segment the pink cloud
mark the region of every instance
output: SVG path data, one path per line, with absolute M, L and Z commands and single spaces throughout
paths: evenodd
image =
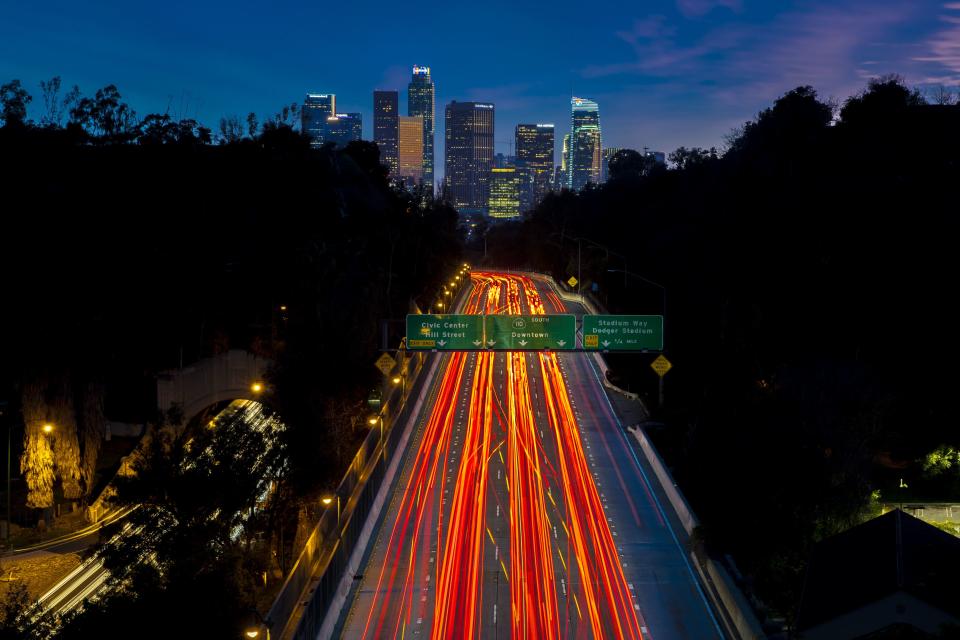
M 857 3 L 843 8 L 820 6 L 813 10 L 784 13 L 765 26 L 748 26 L 733 22 L 713 28 L 697 41 L 682 46 L 677 43 L 677 28 L 658 15 L 634 22 L 633 30 L 616 33 L 618 37 L 632 46 L 634 60 L 586 67 L 581 71 L 585 77 L 631 74 L 678 79 L 689 87 L 720 86 L 720 89 L 705 89 L 718 104 L 733 105 L 768 100 L 800 84 L 810 84 L 826 95 L 849 95 L 863 88 L 864 79 L 873 73 L 863 70 L 865 54 L 911 15 L 912 7 L 900 5 L 881 7 L 872 4 Z
M 921 82 L 925 84 L 940 84 L 954 86 L 960 84 L 960 16 L 944 15 L 940 20 L 948 26 L 934 34 L 926 43 L 927 50 L 924 55 L 914 57 L 912 60 L 923 63 L 932 63 L 938 67 L 933 73 L 928 74 Z M 951 2 L 944 5 L 947 10 L 960 10 L 960 2 Z

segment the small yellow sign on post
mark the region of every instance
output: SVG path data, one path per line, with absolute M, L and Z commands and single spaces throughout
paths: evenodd
M 571 288 L 576 286 L 579 282 L 575 277 L 571 276 L 569 280 L 567 282 L 570 286 Z
M 661 354 L 650 365 L 661 379 L 672 367 L 672 363 L 665 357 Z
M 387 353 L 383 353 L 374 364 L 384 375 L 388 375 L 393 370 L 396 365 L 396 360 Z

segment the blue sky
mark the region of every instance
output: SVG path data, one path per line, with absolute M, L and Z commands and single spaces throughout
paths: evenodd
M 412 64 L 431 65 L 437 88 L 437 166 L 442 173 L 443 106 L 452 99 L 495 102 L 497 151 L 507 152 L 517 122 L 555 122 L 559 137 L 568 129 L 570 92 L 599 101 L 605 145 L 670 151 L 678 146 L 722 146 L 724 135 L 795 85 L 812 84 L 822 96 L 842 99 L 863 88 L 869 77 L 895 71 L 920 88 L 941 84 L 957 89 L 960 84 L 960 0 L 710 0 L 503 2 L 291 2 L 252 3 L 247 0 L 174 1 L 163 4 L 125 0 L 51 1 L 0 0 L 0 82 L 19 77 L 35 97 L 31 115 L 39 117 L 39 81 L 57 75 L 87 93 L 113 82 L 140 115 L 156 111 L 195 117 L 214 129 L 221 115 L 272 112 L 312 91 L 337 93 L 339 111 L 362 111 L 365 137 L 372 137 L 372 91 L 377 88 L 400 88 L 402 113 Z

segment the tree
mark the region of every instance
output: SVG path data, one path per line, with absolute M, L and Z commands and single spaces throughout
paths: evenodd
M 2 618 L 0 622 L 0 640 L 18 640 L 30 637 L 28 633 L 21 631 L 19 627 L 21 617 L 33 606 L 34 602 L 24 581 L 18 581 L 7 588 L 5 596 L 0 606 L 0 614 Z
M 22 86 L 20 80 L 15 79 L 1 86 L 0 87 L 0 117 L 3 121 L 5 126 L 20 125 L 25 123 L 27 115 L 27 105 L 33 100 L 29 94 Z
M 709 161 L 716 160 L 718 156 L 716 148 L 712 147 L 708 150 L 697 147 L 688 149 L 681 146 L 669 155 L 668 160 L 679 170 L 685 170 L 705 163 Z
M 257 134 L 259 127 L 257 117 L 254 112 L 249 112 L 246 117 L 247 129 L 247 133 L 250 138 L 254 138 Z
M 30 382 L 23 386 L 21 394 L 21 409 L 25 425 L 24 448 L 20 463 L 21 472 L 25 475 L 28 491 L 26 505 L 32 508 L 46 508 L 53 506 L 53 489 L 55 478 L 53 453 L 47 436 L 42 430 L 48 419 L 46 406 L 41 385 L 36 382 Z
M 77 428 L 77 422 L 72 388 L 68 378 L 64 377 L 55 388 L 55 394 L 50 403 L 50 420 L 54 426 L 53 439 L 53 454 L 56 471 L 61 481 L 64 497 L 71 501 L 80 498 L 83 492 L 80 483 L 82 475 L 80 467 L 80 452 Z
M 82 400 L 82 408 L 80 418 L 80 441 L 82 445 L 82 457 L 80 469 L 85 495 L 89 496 L 94 487 L 97 462 L 104 435 L 104 426 L 106 422 L 103 403 L 104 390 L 101 384 L 91 382 L 86 385 Z
M 859 126 L 876 130 L 885 126 L 890 119 L 900 117 L 908 108 L 926 105 L 926 101 L 918 90 L 908 88 L 903 78 L 894 74 L 871 80 L 865 91 L 848 99 L 840 112 L 840 120 L 847 125 Z
M 244 127 L 239 117 L 235 115 L 225 117 L 220 117 L 219 130 L 221 140 L 229 144 L 237 142 L 244 137 Z
M 653 160 L 646 158 L 636 151 L 632 149 L 620 149 L 608 162 L 609 180 L 619 180 L 633 177 L 634 178 L 645 175 L 648 171 L 648 165 L 652 164 Z
M 122 101 L 121 96 L 116 86 L 111 84 L 98 90 L 93 98 L 83 96 L 71 110 L 71 121 L 77 123 L 87 131 L 90 135 L 103 141 L 116 142 L 128 141 L 135 133 L 136 113 L 131 107 Z
M 75 86 L 61 99 L 60 94 L 62 83 L 60 76 L 55 76 L 49 80 L 40 82 L 41 92 L 44 108 L 44 112 L 40 120 L 40 124 L 47 127 L 60 127 L 64 114 L 71 109 L 79 98 L 79 87 Z

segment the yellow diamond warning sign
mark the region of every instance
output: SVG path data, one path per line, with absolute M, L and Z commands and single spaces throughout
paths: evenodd
M 385 375 L 389 374 L 397 364 L 395 360 L 387 353 L 383 353 L 374 364 Z
M 650 365 L 661 378 L 672 368 L 672 363 L 665 357 L 661 354 Z
M 575 277 L 571 276 L 569 280 L 567 282 L 570 286 L 571 288 L 575 287 L 578 283 L 579 282 Z

